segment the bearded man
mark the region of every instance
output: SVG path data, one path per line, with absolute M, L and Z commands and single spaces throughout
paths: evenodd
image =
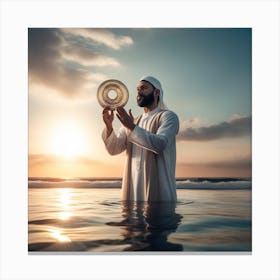
M 117 108 L 116 114 L 122 125 L 117 134 L 113 128 L 114 112 L 108 108 L 103 109 L 103 119 L 106 127 L 103 131 L 102 136 L 107 151 L 112 155 L 117 155 L 126 150 L 126 159 L 123 176 L 122 185 L 122 200 L 127 201 L 177 201 L 175 172 L 176 162 L 176 136 L 179 130 L 179 121 L 177 115 L 173 112 L 167 109 L 163 102 L 163 91 L 160 81 L 151 76 L 146 76 L 141 78 L 137 86 L 137 104 L 143 108 L 143 114 L 135 119 L 129 109 L 129 113 L 122 107 Z

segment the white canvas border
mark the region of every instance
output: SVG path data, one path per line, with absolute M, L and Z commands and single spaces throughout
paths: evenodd
M 131 1 L 8 1 L 1 1 L 1 194 L 1 247 L 0 279 L 6 279 L 161 279 L 279 279 L 279 212 L 279 56 L 279 1 L 271 1 Z M 27 244 L 27 132 L 28 111 L 27 92 L 27 27 L 81 27 L 93 27 L 253 27 L 253 251 L 252 255 L 200 255 L 194 254 L 158 255 L 28 255 Z

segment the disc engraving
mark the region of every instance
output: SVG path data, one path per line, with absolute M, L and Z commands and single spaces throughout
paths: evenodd
M 125 106 L 128 101 L 129 94 L 127 88 L 121 81 L 117 80 L 109 79 L 111 80 L 107 80 L 100 84 L 97 91 L 97 98 L 99 103 L 103 108 L 108 107 L 112 110 L 116 109 L 116 108 Z M 115 93 L 112 98 L 109 96 L 112 96 L 112 92 Z

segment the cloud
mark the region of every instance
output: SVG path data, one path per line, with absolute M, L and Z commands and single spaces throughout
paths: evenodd
M 252 164 L 252 158 L 249 156 L 243 156 L 245 157 L 240 156 L 240 157 L 224 159 L 225 160 L 213 160 L 200 162 L 196 162 L 178 163 L 178 164 L 182 166 L 205 167 L 220 168 L 228 168 L 232 169 L 239 168 L 251 168 Z
M 196 128 L 189 127 L 184 129 L 179 132 L 177 139 L 180 141 L 208 141 L 215 140 L 223 138 L 234 138 L 242 136 L 251 134 L 251 116 L 246 116 L 234 115 L 230 120 L 216 124 L 208 126 Z
M 207 122 L 200 119 L 195 117 L 195 118 L 184 120 L 180 120 L 180 130 L 183 131 L 190 127 L 199 127 L 203 125 L 203 124 Z
M 102 55 L 95 52 L 93 50 L 81 45 L 71 45 L 73 46 L 68 46 L 64 47 L 61 51 L 61 55 L 63 59 L 74 62 L 86 66 L 120 66 L 120 63 L 114 58 Z
M 242 169 L 251 168 L 252 164 L 252 162 L 251 158 L 239 158 L 241 159 L 224 160 L 218 161 L 206 162 L 202 164 L 199 165 L 202 166 L 210 166 L 213 168 L 226 168 L 233 169 L 240 168 Z
M 71 158 L 65 158 L 61 156 L 56 155 L 42 154 L 32 154 L 28 156 L 28 160 L 29 164 L 30 167 L 47 165 L 52 164 L 61 164 L 68 163 L 79 164 L 90 165 L 101 164 L 101 162 L 84 156 L 80 156 Z
M 117 67 L 121 65 L 116 58 L 97 52 L 93 45 L 86 44 L 84 40 L 80 40 L 81 36 L 90 36 L 90 39 L 99 42 L 108 38 L 108 44 L 117 49 L 123 46 L 131 43 L 129 39 L 124 36 L 116 36 L 105 30 L 77 29 L 68 29 L 40 28 L 30 28 L 28 35 L 28 49 L 29 91 L 40 88 L 46 88 L 48 92 L 54 92 L 66 98 L 79 98 L 87 96 L 96 90 L 98 84 L 107 77 L 98 71 L 89 69 L 90 66 L 99 67 Z M 72 33 L 71 38 L 65 34 L 63 30 Z M 101 41 L 101 34 L 106 34 L 102 37 Z M 46 90 L 42 90 L 44 93 Z
M 103 29 L 97 29 L 83 28 L 71 29 L 65 28 L 61 30 L 65 33 L 70 34 L 77 36 L 81 36 L 88 39 L 98 43 L 106 45 L 106 46 L 117 50 L 124 46 L 128 46 L 133 44 L 134 43 L 132 38 L 128 36 L 118 36 L 111 32 L 107 30 Z
M 197 162 L 178 162 L 176 168 L 176 172 L 178 177 L 189 177 L 187 176 L 196 177 L 203 177 L 201 176 L 210 177 L 250 177 L 252 174 L 252 160 L 250 156 L 248 156 L 224 159 L 225 160 L 212 160 Z
M 109 177 L 121 177 L 123 165 L 118 163 L 120 162 L 114 163 L 111 161 L 100 161 L 100 160 L 85 156 L 79 156 L 71 158 L 67 158 L 60 156 L 52 154 L 29 154 L 28 159 L 28 173 L 30 177 Z

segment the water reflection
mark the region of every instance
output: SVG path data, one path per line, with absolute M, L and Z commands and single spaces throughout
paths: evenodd
M 71 205 L 72 201 L 71 198 L 73 195 L 72 190 L 70 189 L 59 189 L 59 209 L 60 207 L 59 218 L 61 220 L 67 220 L 73 215 L 71 211 Z
M 183 217 L 175 212 L 176 207 L 176 203 L 164 202 L 139 202 L 131 203 L 124 202 L 122 205 L 122 214 L 123 220 L 119 223 L 108 223 L 112 225 L 120 226 L 122 231 L 121 233 L 126 243 L 131 245 L 126 249 L 135 251 L 139 250 L 144 251 L 179 251 L 183 250 L 182 245 L 169 242 L 167 237 L 173 232 L 175 232 L 182 218 Z
M 71 189 L 59 189 L 58 201 L 58 205 L 57 205 L 59 210 L 58 215 L 58 219 L 64 221 L 66 221 L 70 219 L 73 214 L 72 215 L 71 206 L 72 202 L 71 198 L 73 194 Z M 56 239 L 58 243 L 59 242 L 71 242 L 71 239 L 63 233 L 63 229 L 61 228 L 51 228 L 49 230 L 51 237 Z
M 57 240 L 57 241 L 62 242 L 71 242 L 71 239 L 67 236 L 62 234 L 62 231 L 59 229 L 51 229 L 49 230 L 51 235 L 51 236 Z

